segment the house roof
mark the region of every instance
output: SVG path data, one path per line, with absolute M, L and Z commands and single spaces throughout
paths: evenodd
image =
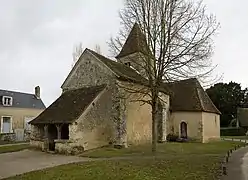
M 213 103 L 196 78 L 191 78 L 193 79 L 189 79 L 165 84 L 171 91 L 172 92 L 171 97 L 171 110 L 174 111 L 201 111 L 214 113 L 221 114 L 220 112 Z
M 63 93 L 60 97 L 45 110 L 36 118 L 32 121 L 31 120 L 30 124 L 44 124 L 65 123 L 71 123 L 80 117 L 81 115 L 87 108 L 92 102 L 106 86 L 107 85 L 103 85 L 101 86 L 96 86 L 67 91 Z
M 123 46 L 121 51 L 120 52 L 116 57 L 117 59 L 134 53 L 139 52 L 146 54 L 150 51 L 147 43 L 145 35 L 142 32 L 139 25 L 136 23 L 135 23 L 126 41 Z
M 12 97 L 12 105 L 11 107 L 19 108 L 23 108 L 40 109 L 44 109 L 46 108 L 44 104 L 41 99 L 38 99 L 34 94 L 30 94 L 26 93 L 18 92 L 13 91 L 5 90 L 0 89 L 0 99 L 1 97 L 0 106 L 2 108 L 7 106 L 3 106 L 2 102 L 2 98 L 3 96 L 7 96 Z

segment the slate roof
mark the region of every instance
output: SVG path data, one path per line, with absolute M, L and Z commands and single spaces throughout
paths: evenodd
M 9 96 L 13 98 L 12 106 L 8 106 L 6 107 L 24 108 L 40 109 L 44 109 L 46 108 L 44 104 L 41 99 L 37 99 L 35 95 L 34 94 L 30 94 L 26 93 L 18 92 L 13 91 L 5 90 L 0 89 L 0 108 L 3 108 L 7 106 L 3 106 L 2 101 L 2 97 L 5 96 Z
M 150 52 L 149 47 L 147 43 L 145 35 L 142 32 L 138 24 L 136 23 L 135 23 L 126 41 L 123 46 L 121 51 L 120 51 L 119 55 L 116 56 L 117 59 L 122 57 L 138 52 L 142 52 L 140 53 L 146 54 Z
M 99 86 L 87 87 L 74 90 L 67 91 L 63 93 L 60 97 L 45 110 L 36 118 L 32 121 L 31 120 L 30 124 L 44 124 L 65 123 L 71 123 L 80 117 L 81 115 L 92 102 L 106 86 L 107 85 L 101 85 L 103 86 Z
M 174 111 L 200 111 L 221 114 L 220 112 L 213 103 L 196 78 L 191 78 L 193 79 L 189 79 L 165 84 L 171 91 L 172 92 L 171 97 L 171 110 Z

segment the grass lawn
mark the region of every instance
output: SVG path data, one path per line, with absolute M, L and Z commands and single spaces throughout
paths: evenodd
M 21 145 L 15 145 L 3 146 L 1 147 L 0 145 L 0 154 L 5 153 L 11 152 L 15 152 L 20 151 L 26 149 L 30 147 L 28 144 L 23 144 Z
M 240 139 L 247 139 L 248 141 L 248 136 L 222 136 L 222 138 L 227 138 Z
M 18 141 L 14 142 L 8 141 L 4 141 L 0 140 L 0 145 L 12 144 L 25 143 L 29 143 L 26 141 Z
M 103 148 L 98 150 L 85 152 L 82 156 L 93 157 L 106 157 L 129 156 L 137 156 L 124 160 L 109 160 L 111 159 L 82 163 L 72 164 L 60 166 L 44 170 L 33 172 L 6 179 L 7 180 L 87 180 L 95 180 L 99 179 L 104 180 L 106 179 L 111 180 L 160 180 L 164 179 L 169 180 L 216 180 L 219 173 L 220 163 L 226 151 L 238 144 L 242 144 L 239 142 L 226 142 L 219 142 L 207 144 L 193 143 L 174 143 L 160 144 L 158 147 L 158 156 L 150 158 L 143 158 L 142 156 L 151 155 L 150 146 L 139 146 L 118 150 L 111 148 Z

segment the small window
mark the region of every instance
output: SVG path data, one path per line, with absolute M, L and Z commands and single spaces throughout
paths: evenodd
M 13 98 L 8 96 L 3 96 L 2 100 L 2 104 L 5 106 L 12 106 L 12 104 Z
M 131 65 L 131 63 L 129 62 L 128 62 L 124 63 L 124 64 L 130 67 Z
M 12 131 L 12 126 L 11 117 L 2 117 L 1 132 L 2 133 L 11 133 Z

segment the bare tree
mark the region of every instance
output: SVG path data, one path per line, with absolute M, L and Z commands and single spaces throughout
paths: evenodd
M 73 67 L 80 57 L 82 55 L 83 51 L 82 42 L 79 43 L 75 45 L 74 46 L 73 55 L 72 53 L 73 59 L 72 67 Z
M 145 102 L 149 103 L 152 107 L 152 151 L 156 152 L 157 134 L 157 123 L 158 105 L 161 100 L 159 97 L 160 88 L 166 84 L 163 82 L 171 82 L 177 80 L 194 77 L 205 77 L 211 73 L 214 68 L 210 59 L 213 51 L 213 43 L 212 38 L 219 26 L 218 22 L 216 22 L 216 18 L 211 14 L 206 14 L 206 7 L 203 5 L 202 0 L 125 0 L 124 8 L 120 12 L 122 27 L 119 34 L 116 38 L 111 38 L 109 45 L 112 53 L 116 55 L 120 50 L 133 24 L 137 23 L 145 37 L 148 48 L 145 54 L 140 57 L 143 61 L 133 62 L 142 69 L 142 75 L 146 78 L 148 83 L 146 87 L 149 90 L 144 92 L 151 98 Z M 134 88 L 132 91 L 137 93 Z
M 99 44 L 96 44 L 95 47 L 95 51 L 99 54 L 101 54 L 101 48 Z

